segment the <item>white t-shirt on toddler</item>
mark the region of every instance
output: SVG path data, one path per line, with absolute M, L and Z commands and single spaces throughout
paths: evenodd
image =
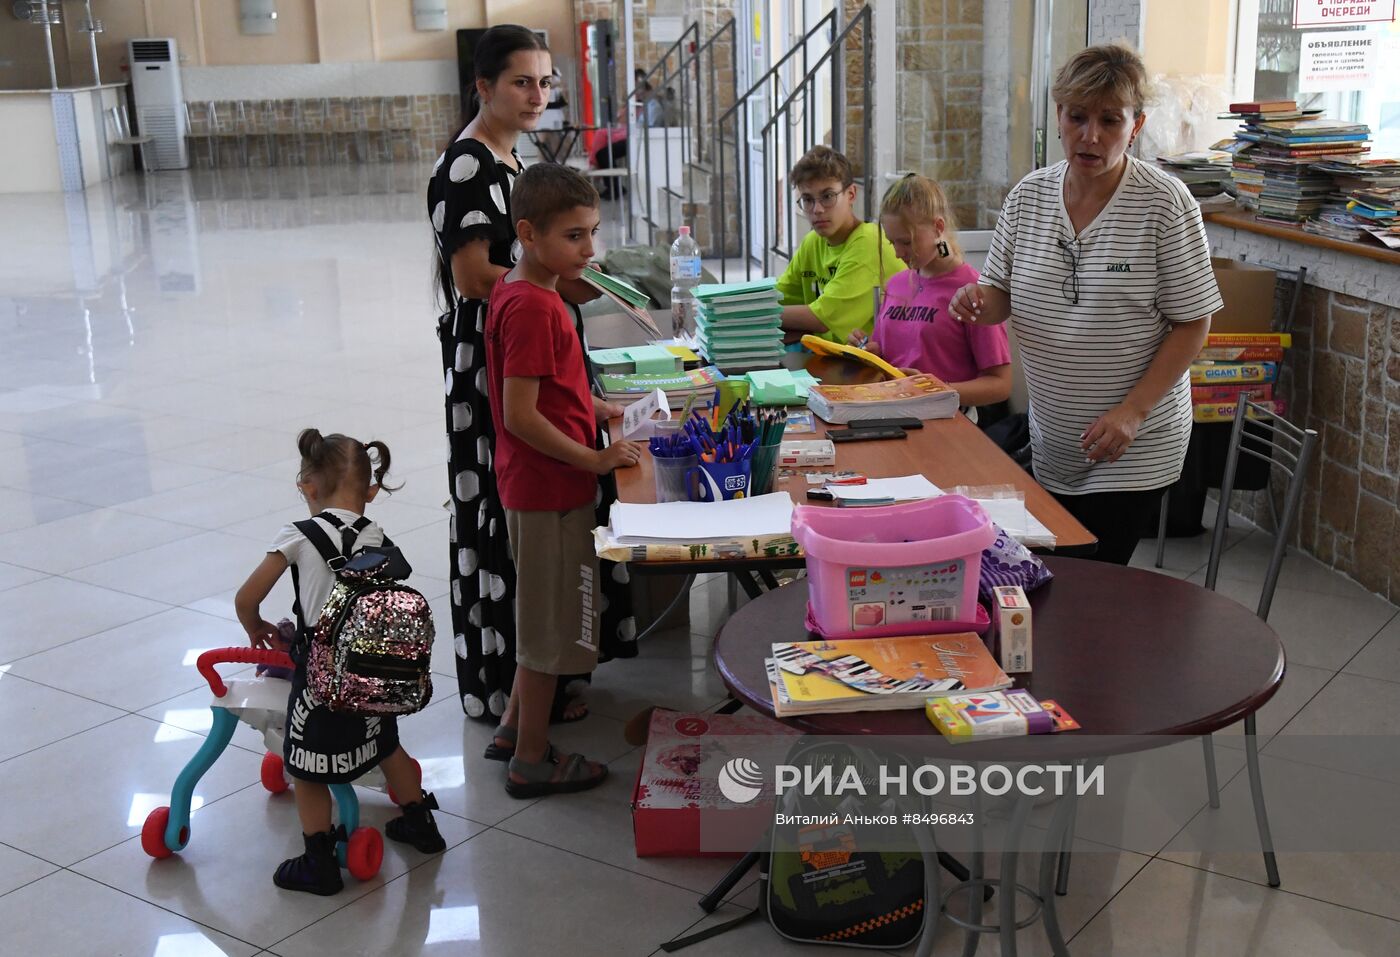
M 309 626 L 314 625 L 335 583 L 335 575 L 310 540 L 291 523 L 280 530 L 268 551 L 281 553 L 290 564 L 297 567 L 300 598 L 304 621 Z M 353 551 L 382 544 L 385 535 L 377 523 L 371 521 L 356 537 L 352 547 Z M 314 519 L 326 533 L 332 543 L 337 549 L 341 548 L 341 531 L 317 515 Z M 345 509 L 326 509 L 348 527 L 360 519 L 361 515 Z

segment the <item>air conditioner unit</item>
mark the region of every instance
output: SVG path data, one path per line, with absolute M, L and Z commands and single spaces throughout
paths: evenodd
M 143 151 L 148 167 L 152 169 L 183 169 L 189 166 L 186 122 L 176 42 L 172 37 L 151 39 L 135 39 L 128 41 L 128 61 L 132 79 L 138 132 L 154 136 L 154 142 Z

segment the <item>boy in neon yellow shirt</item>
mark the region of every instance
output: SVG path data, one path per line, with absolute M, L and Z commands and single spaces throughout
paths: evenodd
M 815 146 L 796 163 L 790 174 L 799 207 L 812 225 L 777 284 L 783 302 L 782 323 L 787 343 L 796 342 L 805 334 L 815 334 L 834 342 L 845 343 L 855 329 L 870 332 L 875 310 L 873 288 L 883 288 L 889 276 L 903 269 L 893 248 L 876 223 L 863 223 L 853 211 L 856 191 L 850 162 L 840 153 L 825 146 Z

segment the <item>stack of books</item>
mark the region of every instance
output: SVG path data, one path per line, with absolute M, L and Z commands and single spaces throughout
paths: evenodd
M 1239 395 L 1248 394 L 1250 399 L 1278 414 L 1286 412 L 1284 400 L 1275 396 L 1274 389 L 1284 351 L 1291 346 L 1291 335 L 1287 333 L 1212 333 L 1190 369 L 1193 415 L 1195 422 L 1227 422 L 1233 420 Z
M 954 634 L 772 644 L 772 655 L 766 662 L 775 714 L 779 717 L 808 714 L 915 709 L 924 708 L 929 698 L 964 692 L 992 691 L 1011 687 L 1013 681 L 999 666 L 978 634 L 968 632 Z
M 1222 150 L 1211 149 L 1206 151 L 1195 151 L 1166 156 L 1158 156 L 1157 162 L 1166 172 L 1182 181 L 1197 200 L 1201 201 L 1224 195 L 1232 173 L 1232 153 Z
M 1228 117 L 1242 119 L 1243 125 L 1235 134 L 1241 146 L 1234 154 L 1231 176 L 1234 190 L 1244 204 L 1255 211 L 1261 220 L 1296 226 L 1319 216 L 1334 187 L 1331 178 L 1314 165 L 1320 162 L 1360 156 L 1369 150 L 1369 126 L 1327 119 L 1314 110 L 1298 110 L 1293 100 L 1264 103 L 1232 104 Z
M 959 394 L 944 382 L 928 373 L 874 383 L 854 385 L 820 385 L 809 388 L 807 405 L 815 414 L 828 423 L 839 424 L 885 418 L 915 418 L 923 420 L 954 417 L 960 405 Z
M 697 369 L 678 372 L 648 373 L 600 374 L 598 380 L 607 400 L 627 404 L 646 397 L 659 388 L 666 394 L 669 405 L 673 408 L 683 407 L 693 394 L 697 401 L 707 401 L 715 395 L 717 384 L 726 377 L 711 365 Z
M 776 367 L 785 351 L 781 326 L 782 305 L 774 278 L 764 278 L 757 281 L 701 285 L 692 290 L 697 301 L 696 330 L 701 349 L 713 364 L 726 373 L 739 373 Z
M 1305 231 L 1341 240 L 1360 241 L 1370 236 L 1393 250 L 1400 247 L 1400 160 L 1364 157 L 1336 157 L 1312 165 L 1315 171 L 1329 176 L 1334 186 L 1316 220 L 1304 224 Z
M 588 357 L 601 375 L 625 375 L 633 373 L 673 373 L 701 366 L 699 356 L 686 346 L 654 344 L 618 348 L 589 350 Z

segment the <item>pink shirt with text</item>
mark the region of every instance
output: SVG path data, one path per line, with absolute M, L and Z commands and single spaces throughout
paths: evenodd
M 872 336 L 885 360 L 900 368 L 912 368 L 932 374 L 949 383 L 969 381 L 991 368 L 1011 363 L 1007 334 L 1003 325 L 987 326 L 967 324 L 957 321 L 948 311 L 948 303 L 960 287 L 977 281 L 979 274 L 972 266 L 964 264 L 935 280 L 918 276 L 914 270 L 907 270 L 890 278 Z

